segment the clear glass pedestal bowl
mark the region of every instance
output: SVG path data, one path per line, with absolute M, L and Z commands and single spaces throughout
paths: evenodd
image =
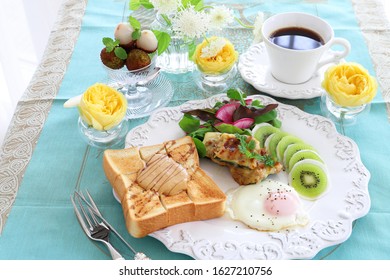
M 98 130 L 89 125 L 79 116 L 78 122 L 78 126 L 80 134 L 83 140 L 89 145 L 97 148 L 104 149 L 110 148 L 117 145 L 123 144 L 125 137 L 128 132 L 128 124 L 126 120 L 124 120 L 114 127 L 108 130 Z
M 203 95 L 206 97 L 217 94 L 223 93 L 232 86 L 236 79 L 235 78 L 237 74 L 237 67 L 235 63 L 234 65 L 230 70 L 225 73 L 219 74 L 210 74 L 204 73 L 198 69 L 193 72 L 193 77 L 194 81 L 199 88 L 203 91 Z
M 160 73 L 160 69 L 156 65 L 157 54 L 155 55 L 148 66 L 135 70 L 128 70 L 125 65 L 122 69 L 111 69 L 103 65 L 108 75 L 108 85 L 116 89 L 120 92 L 124 94 L 127 100 L 128 104 L 126 115 L 126 119 L 133 119 L 148 116 L 155 110 L 168 104 L 172 97 L 174 91 L 171 82 L 166 78 L 164 74 Z
M 321 102 L 320 104 L 322 112 L 324 116 L 341 125 L 346 126 L 352 125 L 356 124 L 356 122 L 358 115 L 368 113 L 370 110 L 370 104 L 363 104 L 359 106 L 351 107 L 346 106 L 342 106 L 333 101 L 331 97 L 324 91 L 321 97 Z

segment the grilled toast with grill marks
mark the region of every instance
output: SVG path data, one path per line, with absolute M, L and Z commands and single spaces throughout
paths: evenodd
M 130 148 L 119 150 L 105 150 L 103 158 L 103 168 L 107 178 L 115 191 L 121 202 L 128 232 L 135 237 L 142 237 L 157 230 L 179 223 L 216 218 L 224 214 L 226 196 L 209 176 L 199 167 L 199 159 L 195 145 L 191 137 L 187 136 L 179 139 L 168 141 L 158 145 Z

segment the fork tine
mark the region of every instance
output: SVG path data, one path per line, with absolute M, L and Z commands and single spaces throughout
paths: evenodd
M 86 190 L 86 193 L 91 204 L 92 204 L 94 211 L 95 209 L 97 213 L 101 216 L 102 216 L 102 215 L 100 211 L 92 198 L 92 197 L 89 192 L 90 191 Z
M 90 212 L 91 212 L 101 220 L 103 225 L 107 227 L 109 229 L 114 233 L 115 233 L 118 238 L 129 248 L 134 255 L 134 259 L 139 260 L 148 260 L 149 258 L 143 253 L 135 251 L 133 247 L 122 237 L 108 221 L 104 219 L 90 193 L 89 193 L 87 189 L 86 191 L 89 201 L 88 201 L 84 195 L 76 191 L 75 190 L 74 195 L 78 197 L 81 204 L 81 200 L 84 202 Z M 71 199 L 74 206 L 75 207 L 76 215 L 79 219 L 81 219 L 81 215 L 77 209 L 72 197 L 71 195 Z M 84 222 L 83 222 L 82 226 L 87 235 L 91 237 L 91 233 L 88 230 Z
M 135 256 L 137 253 L 133 247 L 124 239 L 106 219 L 104 219 L 92 197 L 87 190 L 90 201 L 87 201 L 85 198 L 83 199 L 87 206 L 89 206 L 91 209 L 103 222 L 112 232 L 116 234 L 116 235 L 131 251 Z M 78 191 L 74 192 L 77 193 L 77 192 Z
M 96 213 L 97 211 L 100 217 L 101 215 L 94 202 L 93 201 L 91 196 L 87 190 L 87 195 L 89 199 L 89 202 L 86 198 L 82 192 L 76 192 L 86 205 L 89 215 L 87 215 L 87 214 L 84 207 L 83 208 L 85 212 L 86 215 L 90 217 L 93 221 L 93 225 L 95 225 L 95 226 L 99 224 Z M 89 221 L 92 228 L 92 221 L 91 221 L 87 218 Z M 80 199 L 80 203 L 82 203 L 81 201 Z M 92 207 L 91 205 L 92 203 Z
M 91 203 L 93 207 L 92 207 L 88 205 L 87 207 L 91 216 L 95 223 L 95 224 L 99 224 L 100 221 L 99 220 L 98 222 L 97 215 L 102 216 L 100 212 L 92 198 L 88 190 L 86 190 L 86 194 L 88 198 L 90 203 Z M 85 199 L 86 202 L 86 199 L 83 194 L 83 198 Z M 97 213 L 96 215 L 95 212 L 97 212 Z M 104 223 L 103 224 L 107 227 Z
M 91 218 L 92 218 L 94 225 L 95 226 L 99 224 L 99 222 L 96 217 L 96 216 L 93 212 L 89 206 L 87 206 L 88 212 L 89 213 Z
M 93 226 L 96 226 L 99 222 L 96 217 L 92 210 L 91 209 L 91 208 L 88 204 L 86 207 L 88 211 L 89 215 L 88 215 L 93 221 Z M 86 202 L 87 201 L 82 191 L 80 194 L 80 196 L 83 200 L 84 201 Z M 83 208 L 85 209 L 84 206 Z M 92 220 L 91 223 L 92 225 Z
M 93 225 L 91 221 L 87 212 L 86 212 L 82 202 L 80 198 L 80 197 L 83 198 L 84 201 L 85 199 L 83 195 L 79 193 L 78 196 L 78 198 L 80 209 L 82 212 L 84 216 L 87 221 L 87 222 L 91 230 L 93 226 Z
M 71 196 L 71 201 L 73 205 L 76 216 L 83 230 L 87 235 L 88 236 L 90 236 L 90 233 L 86 224 L 85 225 L 85 221 L 80 212 L 78 209 L 78 206 L 76 204 L 73 196 Z

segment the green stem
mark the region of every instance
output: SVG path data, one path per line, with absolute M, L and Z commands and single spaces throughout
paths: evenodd
M 208 44 L 210 43 L 206 35 L 207 34 L 203 34 L 203 36 L 205 40 Z
M 252 29 L 255 27 L 251 25 L 248 25 L 242 22 L 239 18 L 235 17 L 234 18 L 239 24 L 245 28 Z
M 199 11 L 204 10 L 209 8 L 213 8 L 213 6 L 204 6 L 200 8 Z
M 161 14 L 161 16 L 167 24 L 168 26 L 172 26 L 172 23 L 168 16 L 164 14 Z

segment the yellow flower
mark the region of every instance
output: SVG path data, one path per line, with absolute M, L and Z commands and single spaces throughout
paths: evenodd
M 120 92 L 104 84 L 96 83 L 87 89 L 82 96 L 79 106 L 80 115 L 87 124 L 98 130 L 108 130 L 119 124 L 123 119 L 126 113 L 127 107 L 127 100 Z
M 325 73 L 323 83 L 322 81 L 322 86 L 328 93 L 334 102 L 342 106 L 354 107 L 369 103 L 370 103 L 376 94 L 378 85 L 374 77 L 370 76 L 368 72 L 362 65 L 352 62 L 350 63 L 343 63 L 329 67 Z
M 225 73 L 230 70 L 238 59 L 238 53 L 231 42 L 224 38 L 214 36 L 204 41 L 201 44 L 197 45 L 193 58 L 194 62 L 198 65 L 199 70 L 207 74 L 221 74 Z

